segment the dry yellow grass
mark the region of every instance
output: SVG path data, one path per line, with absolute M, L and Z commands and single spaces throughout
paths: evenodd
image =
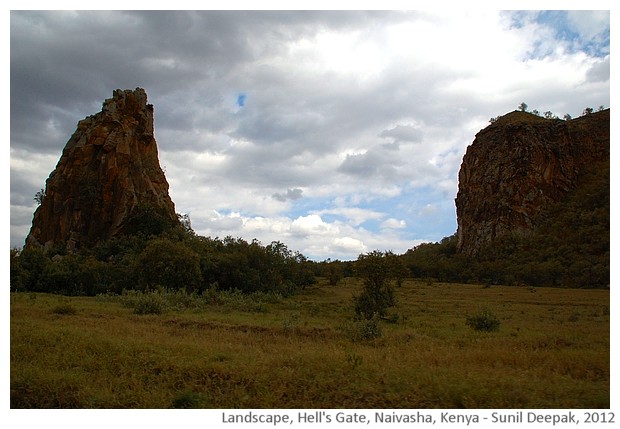
M 11 295 L 11 407 L 42 408 L 169 408 L 174 407 L 243 408 L 609 408 L 610 383 L 609 291 L 508 287 L 483 288 L 475 285 L 431 284 L 410 281 L 396 291 L 398 323 L 381 323 L 383 335 L 373 341 L 353 342 L 345 329 L 352 316 L 351 297 L 360 287 L 355 280 L 347 279 L 347 284 L 335 288 L 320 284 L 298 295 L 267 306 L 265 312 L 255 313 L 225 310 L 214 306 L 199 311 L 169 312 L 159 315 L 137 315 L 120 304 L 89 298 L 20 293 Z M 502 321 L 499 331 L 490 333 L 476 332 L 465 324 L 466 317 L 483 309 L 493 312 Z M 73 307 L 75 314 L 57 308 Z

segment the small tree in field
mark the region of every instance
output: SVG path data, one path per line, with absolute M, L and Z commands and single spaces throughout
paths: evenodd
M 357 317 L 369 320 L 376 314 L 380 316 L 386 316 L 388 308 L 395 305 L 395 301 L 393 287 L 390 282 L 394 276 L 393 257 L 392 252 L 373 251 L 367 254 L 363 254 L 359 256 L 356 264 L 358 275 L 363 281 L 364 287 L 362 293 L 358 296 L 354 296 L 355 312 Z

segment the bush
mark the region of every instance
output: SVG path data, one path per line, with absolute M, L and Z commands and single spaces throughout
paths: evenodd
M 66 315 L 73 315 L 77 313 L 77 310 L 69 303 L 63 303 L 54 307 L 51 311 L 53 314 Z
M 142 293 L 136 299 L 134 307 L 134 313 L 139 315 L 156 314 L 160 314 L 164 312 L 167 308 L 167 304 L 164 298 L 159 292 Z
M 201 282 L 200 259 L 198 255 L 193 251 L 180 242 L 176 242 L 166 239 L 154 239 L 149 242 L 138 258 L 137 263 L 140 279 L 143 285 L 150 287 L 157 285 L 161 285 L 167 289 L 174 290 L 185 288 L 190 292 L 198 288 Z
M 364 282 L 364 289 L 360 295 L 354 297 L 355 312 L 357 317 L 364 318 L 368 320 L 373 319 L 377 313 L 380 316 L 386 316 L 388 308 L 395 305 L 395 301 L 393 289 L 391 282 L 395 274 L 393 253 L 389 252 L 374 251 L 364 255 L 360 255 L 356 263 L 356 267 L 360 276 Z
M 372 318 L 368 319 L 358 320 L 351 322 L 344 327 L 343 330 L 346 336 L 353 342 L 370 341 L 382 337 L 382 330 L 379 321 L 379 317 L 376 313 Z
M 241 291 L 237 289 L 232 290 L 219 291 L 219 303 L 227 309 L 246 312 L 254 312 L 259 313 L 266 312 L 267 308 L 263 299 L 268 295 L 257 292 L 250 294 L 245 294 Z
M 466 324 L 476 331 L 492 332 L 499 330 L 500 322 L 494 314 L 485 310 L 476 315 L 467 317 Z
M 179 409 L 191 409 L 200 407 L 201 398 L 199 394 L 195 392 L 191 391 L 186 391 L 178 394 L 173 398 L 172 403 L 172 408 Z

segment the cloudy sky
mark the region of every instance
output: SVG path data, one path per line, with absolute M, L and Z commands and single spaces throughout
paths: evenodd
M 194 230 L 202 236 L 256 238 L 266 245 L 275 239 L 313 259 L 355 259 L 361 253 L 377 249 L 401 253 L 423 241 L 437 241 L 456 232 L 455 199 L 459 166 L 466 149 L 490 118 L 512 111 L 522 102 L 539 111 L 578 117 L 585 107 L 610 106 L 610 12 L 603 11 L 504 12 L 492 10 L 461 10 L 453 11 L 321 11 L 83 12 L 27 11 L 10 13 L 10 245 L 21 247 L 28 232 L 35 207 L 34 196 L 54 168 L 78 121 L 101 110 L 102 103 L 116 89 L 144 88 L 155 109 L 155 135 L 176 211 L 190 214 Z

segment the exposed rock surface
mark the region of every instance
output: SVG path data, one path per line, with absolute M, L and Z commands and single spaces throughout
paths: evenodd
M 464 156 L 459 174 L 459 188 L 456 200 L 458 231 L 457 251 L 471 255 L 476 254 L 481 246 L 509 232 L 527 233 L 532 230 L 535 216 L 550 204 L 560 200 L 575 187 L 580 174 L 587 168 L 594 168 L 598 162 L 609 161 L 610 145 L 610 111 L 609 109 L 567 121 L 542 118 L 526 112 L 510 112 L 479 132 Z
M 67 143 L 56 167 L 47 180 L 44 199 L 34 214 L 32 226 L 25 245 L 39 244 L 48 248 L 56 244 L 65 244 L 68 249 L 91 246 L 126 232 L 137 212 L 145 207 L 172 221 L 176 220 L 175 207 L 168 193 L 169 185 L 159 164 L 158 153 L 153 127 L 153 106 L 147 103 L 147 93 L 141 87 L 134 90 L 114 90 L 112 98 L 105 100 L 101 111 L 80 121 L 76 130 Z

